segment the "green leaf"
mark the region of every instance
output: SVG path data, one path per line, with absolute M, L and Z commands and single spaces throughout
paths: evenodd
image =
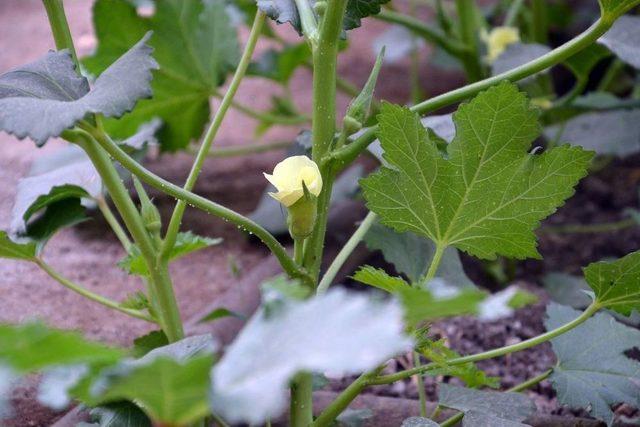
M 186 425 L 201 419 L 210 413 L 208 402 L 209 379 L 208 374 L 213 363 L 213 358 L 209 355 L 194 357 L 188 360 L 180 361 L 167 357 L 159 357 L 148 363 L 138 365 L 129 370 L 124 370 L 119 373 L 114 371 L 106 384 L 98 382 L 94 393 L 99 397 L 101 402 L 116 402 L 122 400 L 135 401 L 153 421 L 174 425 Z
M 638 251 L 612 262 L 604 262 L 604 261 L 593 263 L 583 269 L 586 281 L 593 290 L 595 294 L 596 302 L 602 306 L 608 308 L 626 316 L 630 315 L 634 309 L 640 311 L 640 251 Z
M 482 93 L 469 103 L 462 105 L 454 115 L 457 131 L 455 139 L 447 147 L 448 158 L 444 158 L 437 146 L 437 138 L 423 127 L 417 115 L 406 108 L 385 104 L 379 117 L 380 129 L 379 134 L 386 161 L 394 168 L 384 167 L 361 182 L 369 209 L 378 214 L 382 223 L 400 232 L 410 231 L 429 238 L 442 247 L 453 246 L 479 258 L 494 259 L 499 255 L 521 259 L 529 257 L 540 258 L 533 230 L 574 192 L 574 186 L 585 174 L 593 154 L 577 147 L 561 146 L 539 155 L 526 152 L 540 132 L 535 111 L 529 108 L 526 97 L 513 85 L 505 82 Z
M 405 274 L 412 283 L 419 283 L 423 277 L 432 261 L 436 246 L 429 240 L 410 232 L 399 233 L 376 222 L 365 236 L 364 240 L 368 248 L 372 250 L 381 250 L 385 260 L 393 265 L 399 273 Z M 435 277 L 439 277 L 449 284 L 458 287 L 470 287 L 475 286 L 465 274 L 457 249 L 447 248 L 443 255 Z
M 553 301 L 563 305 L 568 305 L 574 308 L 585 308 L 593 301 L 585 291 L 590 291 L 589 286 L 583 278 L 563 273 L 554 272 L 545 275 L 542 279 L 545 289 Z
M 485 372 L 481 370 L 473 363 L 469 363 L 454 365 L 449 365 L 448 360 L 455 358 L 460 357 L 458 353 L 446 346 L 445 339 L 436 341 L 426 340 L 418 349 L 419 352 L 432 362 L 436 364 L 437 368 L 427 371 L 427 374 L 433 376 L 451 376 L 461 379 L 468 388 L 479 388 L 485 386 L 497 389 L 500 385 L 500 377 L 488 377 Z
M 401 278 L 389 276 L 385 271 L 368 266 L 364 266 L 353 276 L 354 280 L 380 289 L 398 296 L 401 301 L 405 311 L 405 319 L 410 325 L 414 326 L 424 321 L 445 317 L 467 314 L 478 314 L 479 303 L 485 299 L 486 294 L 474 288 L 461 289 L 441 284 L 434 291 L 411 286 Z M 438 281 L 434 280 L 432 284 Z
M 617 19 L 628 11 L 634 7 L 640 4 L 640 0 L 599 0 L 601 8 L 601 13 L 602 17 L 613 21 Z
M 599 42 L 608 48 L 622 60 L 640 70 L 640 17 L 636 16 L 621 16 L 614 24 L 612 28 L 599 39 Z
M 577 116 L 560 125 L 551 126 L 545 129 L 544 133 L 547 139 L 555 139 L 560 131 L 561 133 L 559 141 L 593 150 L 599 154 L 609 154 L 619 156 L 625 156 L 640 151 L 640 127 L 637 123 L 640 119 L 640 109 L 633 110 L 618 110 L 588 113 Z
M 464 423 L 464 419 L 470 414 L 475 419 L 475 415 L 485 418 L 486 417 L 495 418 L 496 424 L 486 424 L 484 425 L 501 426 L 506 424 L 497 424 L 506 421 L 516 422 L 515 425 L 524 425 L 517 423 L 524 420 L 535 411 L 535 406 L 532 400 L 523 394 L 514 392 L 483 391 L 453 386 L 443 383 L 439 385 L 439 404 L 446 407 L 456 409 L 465 413 L 463 420 L 463 425 L 471 427 L 475 425 L 470 423 Z M 509 426 L 514 425 L 507 423 Z
M 257 0 L 258 8 L 264 12 L 279 24 L 290 23 L 299 34 L 302 34 L 300 18 L 295 4 L 295 0 Z M 386 3 L 390 0 L 348 0 L 343 23 L 343 29 L 348 30 L 360 27 L 362 19 L 379 13 L 381 5 Z M 309 0 L 312 6 L 315 4 L 315 0 Z
M 152 30 L 154 34 L 148 43 L 154 48 L 154 56 L 160 66 L 152 82 L 153 98 L 141 102 L 134 111 L 118 121 L 107 121 L 107 128 L 114 137 L 124 138 L 134 133 L 139 125 L 155 117 L 161 118 L 165 124 L 159 135 L 163 150 L 176 150 L 187 146 L 191 140 L 199 138 L 210 116 L 209 97 L 224 81 L 226 76 L 237 64 L 239 53 L 236 31 L 225 9 L 225 2 L 221 0 L 155 0 L 155 14 L 149 18 L 138 16 L 135 7 L 125 0 L 98 0 L 94 6 L 94 23 L 98 40 L 97 53 L 83 61 L 86 68 L 97 75 L 109 60 L 126 49 L 140 32 Z
M 209 238 L 196 235 L 191 232 L 180 232 L 177 236 L 176 242 L 173 248 L 169 254 L 169 259 L 174 260 L 180 258 L 198 250 L 217 245 L 222 242 L 222 238 Z M 148 269 L 141 253 L 137 246 L 132 246 L 128 255 L 117 265 L 130 274 L 145 276 L 148 275 Z
M 90 415 L 93 422 L 97 423 L 97 427 L 151 427 L 151 422 L 141 409 L 137 406 L 128 402 L 121 402 L 94 408 L 90 411 Z
M 26 230 L 21 236 L 29 239 L 37 243 L 38 249 L 40 253 L 48 241 L 55 233 L 61 229 L 73 226 L 89 219 L 86 215 L 85 208 L 82 204 L 80 199 L 64 199 L 48 205 L 43 214 L 28 224 Z
M 123 352 L 119 349 L 108 347 L 101 344 L 88 341 L 76 333 L 51 329 L 39 323 L 32 323 L 18 326 L 0 324 L 0 363 L 8 366 L 19 372 L 27 373 L 37 371 L 47 367 L 67 365 L 110 363 L 115 362 L 123 356 Z
M 564 63 L 572 72 L 578 80 L 588 79 L 590 73 L 597 64 L 604 59 L 611 56 L 611 52 L 606 48 L 598 44 L 593 44 L 567 59 Z
M 169 345 L 169 341 L 167 337 L 163 331 L 157 330 L 158 331 L 153 331 L 147 334 L 134 339 L 133 356 L 139 358 L 144 356 L 153 350 L 162 347 Z
M 270 49 L 261 54 L 257 61 L 251 63 L 247 71 L 248 75 L 263 77 L 285 85 L 288 82 L 296 69 L 310 59 L 311 52 L 309 47 L 305 42 L 297 45 L 288 45 L 280 50 Z
M 35 260 L 36 254 L 36 245 L 34 242 L 24 243 L 17 243 L 10 239 L 6 232 L 0 230 L 0 258 L 31 261 Z
M 609 405 L 625 402 L 636 407 L 640 404 L 640 363 L 627 357 L 624 353 L 640 342 L 640 331 L 626 326 L 614 320 L 609 314 L 599 313 L 574 329 L 552 340 L 552 348 L 558 360 L 550 379 L 557 393 L 559 403 L 573 407 L 587 408 L 594 417 L 601 419 L 611 425 L 613 421 L 613 414 Z M 575 319 L 581 312 L 552 303 L 547 310 L 548 320 L 544 323 L 549 331 Z
M 151 55 L 151 48 L 145 44 L 148 38 L 147 34 L 128 51 L 123 50 L 122 55 L 101 74 L 95 82 L 91 90 L 86 79 L 77 75 L 70 54 L 66 51 L 50 52 L 40 59 L 32 63 L 15 69 L 0 76 L 0 129 L 12 134 L 21 139 L 29 136 L 40 147 L 51 137 L 59 136 L 64 130 L 71 127 L 90 113 L 98 113 L 108 117 L 119 117 L 126 112 L 131 110 L 140 98 L 145 98 L 151 95 L 150 81 L 152 77 L 151 70 L 158 67 Z
M 265 316 L 261 310 L 250 320 L 211 372 L 212 385 L 211 402 L 213 411 L 232 423 L 244 422 L 257 424 L 270 417 L 277 417 L 287 403 L 285 392 L 290 379 L 298 372 L 330 372 L 338 374 L 353 374 L 374 368 L 389 358 L 410 348 L 413 342 L 404 335 L 401 309 L 395 301 L 375 302 L 365 295 L 348 293 L 341 290 L 333 290 L 323 295 L 303 301 L 289 302 L 277 315 Z
M 223 307 L 221 307 L 213 310 L 208 314 L 201 318 L 197 323 L 202 323 L 213 322 L 213 321 L 228 317 L 234 317 L 240 319 L 245 319 L 246 317 L 239 313 L 235 312 Z

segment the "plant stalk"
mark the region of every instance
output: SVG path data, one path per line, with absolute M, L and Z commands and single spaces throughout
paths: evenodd
M 460 58 L 464 67 L 468 82 L 475 82 L 479 80 L 483 77 L 483 72 L 482 65 L 480 61 L 480 56 L 477 32 L 478 27 L 476 19 L 477 15 L 477 7 L 474 0 L 457 0 L 455 1 L 459 22 L 459 31 L 461 39 L 467 50 Z
M 55 44 L 57 50 L 61 50 L 66 49 L 70 52 L 72 59 L 76 66 L 76 72 L 80 74 L 79 64 L 69 27 L 64 10 L 64 6 L 62 0 L 42 0 L 46 11 Z
M 65 287 L 81 295 L 86 298 L 96 302 L 111 309 L 118 311 L 133 317 L 153 323 L 156 323 L 155 319 L 139 310 L 130 309 L 121 307 L 119 303 L 110 299 L 94 293 L 82 286 L 66 278 L 56 271 L 48 264 L 40 258 L 36 258 L 34 262 L 45 272 L 52 278 Z
M 218 131 L 245 74 L 252 57 L 264 23 L 266 15 L 258 9 L 255 16 L 249 37 L 237 68 L 227 91 L 222 99 L 221 103 L 206 133 L 183 189 L 186 191 L 192 191 L 204 164 Z M 184 200 L 179 200 L 176 205 L 169 223 L 160 255 L 162 262 L 167 263 L 171 251 L 175 245 L 176 240 L 187 204 Z
M 96 199 L 97 205 L 103 216 L 112 229 L 112 230 L 126 251 L 128 252 L 131 246 L 131 242 L 128 236 L 115 216 L 108 205 L 108 204 L 104 197 L 100 197 Z

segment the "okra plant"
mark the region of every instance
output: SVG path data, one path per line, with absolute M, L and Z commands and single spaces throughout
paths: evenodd
M 614 404 L 640 405 L 640 364 L 627 354 L 640 340 L 640 331 L 615 320 L 640 309 L 640 251 L 584 267 L 590 302 L 584 311 L 552 303 L 547 308 L 546 334 L 476 354 L 460 355 L 429 333 L 431 321 L 465 314 L 493 320 L 533 301 L 534 296 L 511 287 L 491 296 L 478 288 L 463 273 L 458 250 L 481 260 L 540 258 L 534 230 L 573 194 L 577 183 L 588 174 L 595 154 L 576 140 L 565 140 L 565 131 L 588 109 L 636 114 L 637 97 L 624 100 L 605 91 L 621 70 L 617 64 L 600 92 L 584 97 L 590 71 L 600 59 L 613 55 L 638 67 L 640 21 L 632 14 L 640 0 L 599 0 L 600 15 L 586 31 L 554 49 L 546 47 L 546 27 L 541 24 L 543 0 L 515 1 L 506 9 L 505 25 L 492 29 L 474 0 L 436 1 L 437 21 L 428 24 L 399 12 L 384 0 L 235 0 L 154 0 L 152 13 L 139 14 L 133 1 L 99 0 L 93 5 L 98 47 L 91 57 L 77 58 L 61 0 L 43 0 L 57 49 L 0 76 L 0 129 L 20 139 L 30 139 L 39 147 L 54 137 L 68 141 L 68 147 L 53 157 L 39 159 L 18 188 L 10 229 L 0 232 L 0 257 L 36 264 L 59 284 L 115 311 L 153 324 L 157 330 L 136 340 L 133 348 L 117 348 L 86 340 L 76 333 L 52 329 L 41 323 L 0 326 L 0 417 L 10 414 L 9 392 L 22 376 L 40 371 L 39 401 L 61 411 L 75 402 L 90 410 L 91 420 L 83 426 L 185 426 L 286 423 L 298 427 L 335 425 L 354 399 L 369 387 L 415 378 L 419 385 L 418 417 L 405 420 L 405 426 L 472 426 L 523 425 L 536 407 L 521 392 L 549 378 L 561 404 L 585 409 L 611 426 Z M 282 266 L 282 275 L 263 284 L 264 302 L 226 349 L 209 335 L 186 336 L 168 267 L 172 260 L 222 241 L 181 230 L 187 205 L 225 220 L 258 237 Z M 192 192 L 229 108 L 249 114 L 266 126 L 311 124 L 308 150 L 286 158 L 265 176 L 274 189 L 269 194 L 286 213 L 293 248 L 286 248 L 254 215 L 250 218 Z M 346 38 L 369 16 L 400 24 L 459 59 L 470 83 L 446 93 L 402 107 L 374 99 L 374 89 L 385 54 L 382 48 L 367 82 L 360 91 L 337 75 L 338 55 Z M 85 220 L 87 208 L 100 210 L 127 253 L 118 266 L 141 279 L 146 288 L 122 301 L 110 300 L 66 278 L 45 260 L 46 242 L 59 230 Z M 380 168 L 358 182 L 369 213 L 325 271 L 321 271 L 330 208 L 343 172 L 365 153 L 378 157 Z M 313 111 L 306 117 L 287 96 L 277 100 L 274 111 L 260 112 L 233 100 L 245 76 L 262 76 L 286 86 L 297 65 L 313 70 Z M 499 383 L 475 366 L 476 362 L 524 350 L 551 341 L 558 362 L 544 372 L 504 392 L 493 390 Z M 188 177 L 182 185 L 169 182 L 143 167 L 145 152 L 158 139 L 162 150 L 193 149 L 196 154 Z M 380 250 L 401 277 L 366 264 L 352 273 L 353 280 L 375 288 L 362 294 L 332 288 L 342 266 L 362 240 L 372 249 Z M 315 379 L 328 375 L 359 375 L 325 407 L 313 406 Z M 549 67 L 567 66 L 576 76 L 576 88 L 562 98 L 542 92 Z M 448 420 L 428 412 L 423 377 L 458 378 L 465 386 L 440 383 L 438 407 L 455 410 Z M 166 225 L 144 184 L 178 200 Z M 285 43 L 267 19 L 290 25 L 304 39 L 299 45 Z M 241 54 L 235 27 L 240 16 L 251 16 L 250 31 Z M 283 46 L 252 62 L 257 43 L 263 37 Z M 341 118 L 335 111 L 338 89 L 354 97 Z M 413 365 L 399 371 L 388 370 L 389 359 L 409 354 Z M 431 113 L 458 104 L 453 116 L 435 116 Z M 517 44 L 527 28 L 536 44 Z M 210 98 L 220 98 L 218 109 L 210 112 Z M 533 145 L 542 134 L 547 138 L 545 146 Z M 219 88 L 233 74 L 224 94 Z M 202 136 L 196 149 L 188 145 Z

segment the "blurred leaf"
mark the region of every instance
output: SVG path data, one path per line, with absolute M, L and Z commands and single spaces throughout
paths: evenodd
M 465 419 L 467 413 L 472 412 L 479 415 L 483 418 L 487 416 L 494 418 L 496 423 L 501 423 L 505 421 L 522 421 L 534 412 L 536 408 L 532 400 L 525 395 L 520 393 L 511 392 L 483 391 L 453 386 L 442 383 L 439 386 L 439 404 L 443 406 L 461 411 L 465 413 Z M 463 425 L 472 427 L 476 424 L 464 423 L 463 417 Z M 510 424 L 491 424 L 496 426 L 511 425 Z M 472 415 L 472 418 L 477 418 Z
M 157 348 L 163 347 L 169 345 L 169 341 L 167 337 L 164 332 L 160 330 L 156 330 L 142 336 L 135 338 L 132 353 L 135 358 L 140 358 L 144 356 L 153 350 Z
M 598 44 L 592 44 L 591 46 L 581 51 L 567 59 L 564 63 L 573 73 L 577 79 L 588 79 L 590 73 L 597 64 L 605 58 L 611 56 L 610 50 Z
M 619 57 L 620 59 L 638 69 L 640 69 L 640 17 L 636 16 L 621 16 L 613 25 L 611 29 L 604 34 L 597 42 L 605 46 Z
M 530 427 L 529 424 L 526 424 L 515 421 L 507 420 L 498 416 L 473 410 L 465 413 L 462 423 L 462 427 Z
M 512 285 L 505 289 L 490 295 L 483 301 L 479 304 L 478 313 L 478 318 L 483 321 L 495 321 L 505 317 L 511 316 L 516 309 L 537 302 L 538 298 L 533 294 L 523 291 Z
M 123 356 L 123 352 L 119 349 L 108 347 L 101 344 L 88 341 L 76 333 L 51 329 L 40 323 L 31 323 L 17 326 L 0 324 L 0 364 L 7 365 L 16 371 L 25 373 L 37 371 L 47 367 L 83 364 L 110 363 L 115 362 Z
M 151 427 L 151 422 L 141 409 L 137 406 L 128 402 L 119 402 L 94 408 L 90 411 L 91 419 L 95 422 L 98 427 Z
M 15 69 L 0 76 L 0 129 L 12 134 L 21 139 L 28 136 L 41 146 L 51 137 L 59 136 L 64 130 L 70 128 L 90 113 L 98 113 L 108 117 L 119 117 L 124 113 L 131 110 L 139 99 L 149 97 L 151 93 L 150 83 L 151 71 L 158 66 L 151 56 L 151 48 L 145 44 L 149 36 L 145 36 L 129 50 L 122 50 L 121 55 L 96 80 L 91 91 L 86 79 L 77 75 L 70 54 L 66 51 L 50 52 L 35 62 Z
M 227 317 L 234 317 L 239 319 L 243 319 L 247 318 L 243 315 L 223 307 L 217 308 L 213 310 L 208 314 L 198 321 L 198 323 L 203 323 L 212 322 L 219 319 Z
M 434 242 L 410 232 L 398 233 L 392 229 L 376 223 L 371 228 L 364 238 L 367 247 L 372 250 L 381 250 L 386 261 L 394 265 L 397 271 L 406 275 L 412 283 L 419 283 L 423 277 L 432 261 L 435 250 Z M 436 277 L 440 277 L 447 283 L 456 287 L 470 287 L 475 286 L 465 274 L 458 252 L 455 248 L 447 248 L 436 273 Z
M 627 255 L 624 257 L 612 262 L 607 262 L 603 261 L 590 264 L 583 270 L 585 279 L 594 292 L 596 301 L 600 306 L 608 308 L 626 316 L 630 315 L 634 309 L 640 312 L 640 288 L 638 285 L 640 282 L 640 250 Z
M 381 34 L 374 39 L 372 45 L 372 49 L 376 55 L 385 47 L 385 62 L 388 64 L 396 64 L 407 57 L 413 50 L 422 48 L 425 44 L 423 39 L 415 36 L 411 31 L 404 27 L 399 25 L 392 25 Z
M 432 420 L 428 418 L 418 417 L 411 417 L 403 420 L 401 427 L 439 427 L 439 424 Z
M 251 319 L 212 371 L 212 388 L 211 402 L 213 410 L 232 423 L 240 422 L 257 423 L 278 415 L 286 404 L 286 387 L 290 379 L 299 371 L 318 372 L 328 371 L 337 374 L 353 374 L 373 368 L 390 357 L 411 347 L 411 341 L 403 333 L 402 315 L 400 307 L 394 302 L 374 303 L 365 295 L 349 294 L 340 290 L 333 290 L 324 295 L 300 302 L 292 302 L 281 312 L 267 318 L 260 311 Z
M 551 341 L 553 350 L 558 360 L 550 379 L 557 393 L 559 403 L 573 407 L 587 408 L 593 416 L 606 422 L 611 426 L 614 416 L 609 405 L 625 402 L 632 406 L 640 406 L 640 363 L 627 357 L 624 353 L 640 342 L 640 331 L 626 326 L 614 320 L 609 314 L 599 313 L 582 324 Z M 548 320 L 544 323 L 548 331 L 554 329 L 575 319 L 581 312 L 553 303 L 547 309 Z
M 473 363 L 469 363 L 453 365 L 449 365 L 448 360 L 460 357 L 460 354 L 447 347 L 444 339 L 436 341 L 427 340 L 417 349 L 422 355 L 434 363 L 437 367 L 428 371 L 427 374 L 433 376 L 451 376 L 461 379 L 468 388 L 479 388 L 485 386 L 497 389 L 500 385 L 500 377 L 488 377 L 485 372 L 481 370 Z
M 225 81 L 227 74 L 235 68 L 239 57 L 239 51 L 236 30 L 227 12 L 225 2 L 221 0 L 155 0 L 155 14 L 149 18 L 138 16 L 135 7 L 125 0 L 99 0 L 94 4 L 93 16 L 98 42 L 96 53 L 82 62 L 92 74 L 98 74 L 113 57 L 118 55 L 127 48 L 139 33 L 152 30 L 153 36 L 148 43 L 154 48 L 154 56 L 160 66 L 152 81 L 153 98 L 141 102 L 134 111 L 118 121 L 107 121 L 106 126 L 109 133 L 118 138 L 125 138 L 134 133 L 141 124 L 155 117 L 161 118 L 165 125 L 159 134 L 163 150 L 175 150 L 186 147 L 191 141 L 200 137 L 210 116 L 209 101 L 212 92 Z
M 182 232 L 178 233 L 175 245 L 169 254 L 169 259 L 174 260 L 180 258 L 198 250 L 217 245 L 221 243 L 223 239 L 217 238 L 209 238 L 196 235 L 190 232 Z M 120 268 L 131 274 L 144 276 L 148 275 L 147 267 L 143 257 L 138 247 L 134 245 L 130 249 L 129 254 L 122 260 L 118 264 Z
M 372 410 L 367 408 L 363 409 L 354 409 L 348 408 L 340 414 L 336 419 L 337 427 L 363 427 L 367 422 L 369 420 L 375 416 Z
M 72 403 L 71 391 L 87 374 L 89 370 L 85 365 L 69 365 L 67 366 L 55 367 L 46 371 L 43 376 L 38 387 L 38 402 L 56 411 L 60 411 L 68 407 Z
M 540 221 L 552 213 L 574 193 L 574 187 L 584 175 L 593 155 L 576 147 L 560 146 L 539 155 L 526 152 L 539 133 L 536 111 L 530 108 L 526 97 L 511 83 L 501 83 L 462 105 L 454 115 L 457 131 L 454 141 L 447 146 L 448 158 L 444 158 L 438 148 L 433 132 L 425 131 L 416 114 L 402 107 L 383 104 L 379 134 L 386 159 L 393 168 L 386 167 L 360 181 L 369 209 L 378 214 L 382 223 L 400 232 L 410 231 L 430 239 L 442 247 L 453 246 L 479 258 L 492 259 L 499 255 L 520 259 L 531 257 L 539 258 L 534 231 Z
M 0 230 L 0 258 L 5 258 L 19 260 L 34 261 L 36 254 L 36 245 L 34 242 L 24 243 L 17 243 L 10 239 L 6 232 Z
M 287 83 L 297 68 L 302 65 L 311 58 L 311 52 L 307 43 L 302 43 L 295 45 L 288 45 L 280 50 L 270 49 L 261 54 L 257 61 L 251 63 L 247 71 L 248 75 L 263 77 L 283 84 Z
M 25 232 L 20 236 L 25 237 L 37 242 L 39 253 L 53 235 L 61 229 L 73 226 L 77 224 L 89 220 L 85 213 L 85 208 L 79 199 L 64 199 L 48 205 L 42 215 L 29 223 Z
M 563 273 L 553 272 L 545 275 L 542 279 L 545 289 L 553 301 L 563 305 L 568 305 L 574 308 L 586 308 L 593 300 L 583 291 L 589 291 L 590 287 L 582 277 L 575 276 Z
M 556 140 L 558 132 L 562 132 L 559 141 L 595 151 L 599 154 L 610 154 L 620 156 L 625 156 L 640 151 L 640 109 L 633 110 L 619 110 L 589 113 L 580 115 L 570 119 L 566 123 L 545 128 L 544 132 L 545 138 Z
M 10 397 L 11 390 L 19 378 L 17 374 L 7 367 L 0 364 L 0 421 L 11 416 L 12 412 Z
M 370 266 L 363 266 L 354 274 L 353 279 L 364 284 L 375 287 L 391 294 L 399 294 L 402 290 L 410 288 L 412 286 L 401 278 L 388 275 L 384 270 L 375 268 Z

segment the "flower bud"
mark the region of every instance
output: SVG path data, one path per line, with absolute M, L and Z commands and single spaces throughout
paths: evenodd
M 489 63 L 493 63 L 505 50 L 510 45 L 520 41 L 520 36 L 518 28 L 503 26 L 494 28 L 487 34 L 486 32 L 480 36 L 486 44 L 487 48 L 487 54 L 486 58 Z
M 317 197 L 322 189 L 322 178 L 317 164 L 305 156 L 292 156 L 277 164 L 272 175 L 264 174 L 265 178 L 279 190 L 269 195 L 284 205 L 289 210 L 288 222 L 290 233 L 294 239 L 304 239 L 310 235 L 315 225 L 317 206 Z

